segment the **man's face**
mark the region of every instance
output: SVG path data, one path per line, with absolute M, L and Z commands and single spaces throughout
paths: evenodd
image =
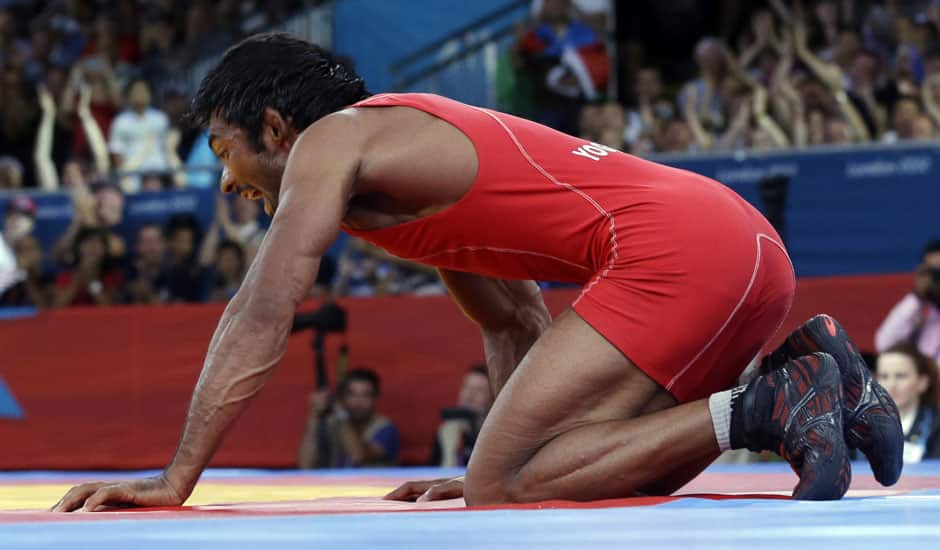
M 158 264 L 162 262 L 166 246 L 160 229 L 156 227 L 148 226 L 141 229 L 138 235 L 137 248 L 137 253 L 144 262 L 151 264 Z
M 34 227 L 34 221 L 32 217 L 20 212 L 15 211 L 7 213 L 4 221 L 3 234 L 10 243 L 14 243 L 30 234 Z
M 636 92 L 638 96 L 652 99 L 660 95 L 662 88 L 659 72 L 655 69 L 642 69 L 637 73 Z
M 273 215 L 277 207 L 282 177 L 285 169 L 289 150 L 284 150 L 264 139 L 264 150 L 260 152 L 249 142 L 243 129 L 225 122 L 214 114 L 209 123 L 210 145 L 223 164 L 223 171 L 220 186 L 223 193 L 236 192 L 248 200 L 264 200 L 265 213 Z
M 343 397 L 343 406 L 349 414 L 351 421 L 358 423 L 364 423 L 374 415 L 376 398 L 373 386 L 370 382 L 363 380 L 351 380 Z
M 142 110 L 149 106 L 151 101 L 151 94 L 150 89 L 146 82 L 138 81 L 131 86 L 129 93 L 129 102 L 132 107 L 137 110 Z
M 925 392 L 929 381 L 926 376 L 919 375 L 916 365 L 910 357 L 901 353 L 885 353 L 879 356 L 877 363 L 877 377 L 880 384 L 887 390 L 898 407 L 903 410 L 914 406 L 918 401 L 921 394 Z
M 195 236 L 192 230 L 188 228 L 177 228 L 170 236 L 168 243 L 172 254 L 177 260 L 182 260 L 187 258 L 193 253 L 195 246 Z
M 123 219 L 124 197 L 120 191 L 112 187 L 103 187 L 96 192 L 95 196 L 98 216 L 101 222 L 107 227 L 113 227 L 119 225 Z
M 918 104 L 914 101 L 909 99 L 902 99 L 896 104 L 893 121 L 894 128 L 900 137 L 908 138 L 911 137 L 913 122 L 920 113 Z
M 469 409 L 481 414 L 485 414 L 489 409 L 492 404 L 492 395 L 488 379 L 482 374 L 475 372 L 470 372 L 464 378 L 458 398 L 457 406 Z

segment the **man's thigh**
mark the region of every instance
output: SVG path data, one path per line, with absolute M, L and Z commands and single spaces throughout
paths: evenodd
M 550 327 L 533 346 L 502 389 L 485 422 L 468 466 L 468 479 L 484 486 L 504 484 L 543 446 L 557 436 L 581 425 L 612 420 L 625 420 L 674 406 L 677 402 L 669 393 L 639 369 L 625 356 L 572 310 L 568 310 L 557 318 Z

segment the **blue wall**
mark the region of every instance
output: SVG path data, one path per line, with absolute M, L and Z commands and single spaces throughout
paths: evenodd
M 753 156 L 719 156 L 707 158 L 661 158 L 660 161 L 714 178 L 730 186 L 751 203 L 762 208 L 758 181 L 767 175 L 782 174 L 792 176 L 786 210 L 787 230 L 785 238 L 799 276 L 901 272 L 910 271 L 918 263 L 923 247 L 930 238 L 940 238 L 940 145 L 928 146 L 858 148 L 853 150 L 782 153 Z
M 474 20 L 511 3 L 505 0 L 337 0 L 334 9 L 333 48 L 336 53 L 351 57 L 355 62 L 358 73 L 363 76 L 371 92 L 391 91 L 392 79 L 388 69 L 393 61 L 445 36 Z
M 756 207 L 763 209 L 758 182 L 769 174 L 785 174 L 792 178 L 786 207 L 787 231 L 784 237 L 800 276 L 904 272 L 914 267 L 927 240 L 940 237 L 940 147 L 873 147 L 846 151 L 779 153 L 757 156 L 678 157 L 656 159 L 662 162 L 701 173 L 729 185 Z M 142 194 L 128 197 L 125 209 L 125 221 L 118 230 L 130 243 L 134 242 L 137 227 L 146 222 L 163 223 L 171 214 L 186 212 L 194 213 L 204 228 L 212 221 L 216 189 Z M 72 219 L 71 199 L 64 193 L 34 195 L 37 203 L 37 233 L 44 246 L 51 246 Z M 0 197 L 0 212 L 5 211 L 6 198 Z

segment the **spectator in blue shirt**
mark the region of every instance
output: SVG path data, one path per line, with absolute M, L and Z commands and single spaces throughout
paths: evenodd
M 377 414 L 376 409 L 380 388 L 380 382 L 377 373 L 369 369 L 359 368 L 348 372 L 340 383 L 337 398 L 332 400 L 327 392 L 320 391 L 312 395 L 310 411 L 299 451 L 299 467 L 304 469 L 319 468 L 338 468 L 392 466 L 398 464 L 399 440 L 398 430 L 388 418 Z

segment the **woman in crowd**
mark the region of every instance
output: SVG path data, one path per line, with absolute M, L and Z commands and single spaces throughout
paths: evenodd
M 901 344 L 888 349 L 877 358 L 877 380 L 886 388 L 898 406 L 905 435 L 904 460 L 907 463 L 919 462 L 923 459 L 940 458 L 940 413 L 938 413 L 938 366 L 933 360 L 924 355 L 912 344 Z

